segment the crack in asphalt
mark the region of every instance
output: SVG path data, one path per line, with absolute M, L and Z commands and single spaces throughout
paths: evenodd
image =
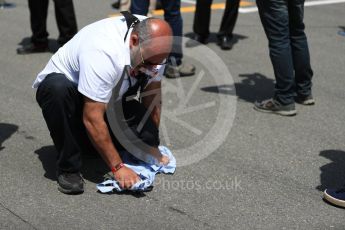
M 16 217 L 26 224 L 30 226 L 32 228 L 36 230 L 39 230 L 35 227 L 29 222 L 24 219 L 13 211 L 8 208 L 0 201 L 0 206 L 2 207 Z

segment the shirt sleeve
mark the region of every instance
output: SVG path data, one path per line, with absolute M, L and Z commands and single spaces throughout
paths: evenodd
M 119 79 L 117 69 L 115 64 L 109 55 L 103 52 L 99 51 L 87 51 L 89 52 L 84 52 L 79 55 L 79 62 L 80 70 L 79 74 L 78 91 L 85 96 L 95 101 L 104 103 L 108 103 L 111 97 L 113 88 L 117 83 Z

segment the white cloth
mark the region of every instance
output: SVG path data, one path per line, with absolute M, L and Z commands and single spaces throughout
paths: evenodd
M 138 174 L 140 180 L 129 189 L 127 190 L 136 191 L 146 191 L 153 185 L 156 173 L 173 174 L 176 169 L 176 160 L 171 151 L 167 147 L 163 146 L 159 146 L 159 149 L 162 154 L 169 157 L 169 161 L 168 165 L 164 166 L 158 166 L 147 163 L 139 160 L 132 155 L 126 152 L 120 156 L 125 164 L 125 166 L 131 169 Z M 97 185 L 97 189 L 102 193 L 107 193 L 116 191 L 117 192 L 122 192 L 123 190 L 119 185 L 117 181 L 109 179 Z
M 99 102 L 108 103 L 111 97 L 112 90 L 118 82 L 126 65 L 130 65 L 130 50 L 129 46 L 130 36 L 132 30 L 131 28 L 124 43 L 124 38 L 127 31 L 127 25 L 123 16 L 118 17 L 108 18 L 89 25 L 85 27 L 80 31 L 67 43 L 54 54 L 46 66 L 38 75 L 33 84 L 33 88 L 37 88 L 47 75 L 54 72 L 64 74 L 67 78 L 78 86 L 78 91 L 82 94 L 91 99 Z M 126 77 L 119 91 L 120 98 L 126 92 L 129 86 L 128 77 Z M 157 66 L 159 74 L 148 82 L 149 85 L 152 81 L 160 81 L 164 68 L 163 66 Z M 145 16 L 135 15 L 141 20 L 145 19 Z M 130 77 L 133 85 L 137 79 Z

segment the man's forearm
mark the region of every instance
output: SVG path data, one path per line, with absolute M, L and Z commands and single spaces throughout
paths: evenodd
M 115 147 L 110 136 L 108 128 L 104 120 L 98 121 L 87 121 L 89 120 L 85 121 L 84 122 L 90 138 L 95 147 L 110 168 L 122 162 L 118 152 Z
M 142 99 L 143 105 L 147 108 L 150 115 L 157 128 L 159 127 L 161 114 L 161 105 L 162 101 L 161 96 L 161 83 L 159 82 L 153 82 L 145 88 L 144 93 L 144 95 Z
M 151 113 L 151 117 L 157 128 L 159 128 L 161 113 L 160 105 L 159 107 L 157 106 L 156 105 L 153 109 L 153 111 Z

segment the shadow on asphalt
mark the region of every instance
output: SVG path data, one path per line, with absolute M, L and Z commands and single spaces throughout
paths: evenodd
M 104 175 L 108 174 L 109 169 L 105 163 L 99 155 L 82 155 L 82 162 L 83 162 L 82 166 L 81 173 L 84 179 L 90 181 L 94 183 L 99 183 L 104 181 Z M 56 166 L 57 152 L 54 146 L 52 145 L 50 146 L 44 146 L 34 152 L 38 155 L 38 157 L 42 164 L 42 166 L 45 171 L 44 177 L 51 180 L 55 181 L 57 180 L 56 173 Z
M 233 34 L 233 37 L 231 41 L 232 45 L 234 45 L 240 41 L 241 40 L 247 39 L 248 37 L 243 35 L 237 34 Z M 207 43 L 218 43 L 217 33 L 210 33 L 210 34 L 207 40 Z M 183 35 L 186 37 L 192 39 L 194 37 L 194 33 L 192 32 L 190 32 Z
M 95 156 L 83 156 L 82 159 L 83 163 L 82 167 L 81 172 L 84 178 L 85 179 L 92 182 L 97 184 L 104 181 L 104 176 L 109 172 L 109 168 L 108 167 L 102 158 L 98 155 L 93 155 Z
M 240 100 L 246 101 L 251 103 L 272 97 L 274 86 L 274 81 L 266 76 L 259 73 L 253 73 L 251 74 L 240 74 L 239 77 L 241 80 L 241 82 L 235 83 L 236 93 Z M 214 86 L 206 87 L 201 88 L 201 90 L 208 92 L 224 94 L 235 95 L 235 92 L 232 85 L 222 85 L 218 86 Z
M 54 146 L 44 146 L 34 152 L 38 155 L 39 160 L 42 162 L 43 170 L 44 168 L 45 172 L 44 176 L 49 179 L 55 181 L 56 181 L 56 164 L 57 152 Z
M 106 193 L 104 194 L 99 191 L 96 192 L 103 195 L 125 195 L 132 196 L 136 198 L 141 198 L 146 197 L 146 196 L 145 192 L 149 192 L 150 191 L 140 192 L 135 191 L 131 191 L 115 192 L 117 191 Z M 152 190 L 151 188 L 150 192 Z
M 83 165 L 81 171 L 82 174 L 85 179 L 95 183 L 99 183 L 104 180 L 103 176 L 108 172 L 107 167 L 103 160 L 98 156 L 82 156 Z M 49 146 L 44 146 L 34 152 L 38 155 L 39 160 L 42 162 L 42 166 L 45 171 L 44 176 L 49 179 L 55 181 L 57 180 L 56 173 L 56 167 L 57 151 L 53 145 Z
M 4 123 L 0 123 L 0 151 L 4 149 L 6 147 L 2 146 L 2 144 L 3 142 L 12 136 L 12 134 L 16 132 L 18 130 L 18 126 L 16 125 Z
M 340 150 L 323 150 L 325 151 L 321 151 L 319 155 L 333 161 L 319 168 L 321 172 L 320 177 L 320 185 L 319 185 L 315 188 L 320 191 L 324 191 L 327 188 L 336 188 L 343 187 L 345 183 L 345 152 Z
M 49 51 L 49 52 L 53 54 L 54 53 L 60 48 L 60 46 L 57 41 L 56 39 L 48 39 Z M 20 46 L 28 45 L 31 41 L 31 38 L 30 37 L 26 37 L 22 39 L 18 44 Z
M 83 163 L 81 173 L 84 179 L 92 182 L 97 184 L 105 180 L 106 176 L 109 174 L 109 170 L 107 166 L 101 157 L 97 155 L 83 155 L 82 158 Z M 45 172 L 44 176 L 49 179 L 55 181 L 57 180 L 56 173 L 56 164 L 57 152 L 54 146 L 45 146 L 35 151 L 39 159 L 42 163 L 43 168 Z M 146 196 L 144 192 L 140 192 L 125 191 L 123 192 L 116 192 L 106 193 L 109 195 L 113 194 L 122 195 L 129 195 L 133 196 L 137 198 L 145 197 Z M 146 192 L 153 190 L 150 187 Z

